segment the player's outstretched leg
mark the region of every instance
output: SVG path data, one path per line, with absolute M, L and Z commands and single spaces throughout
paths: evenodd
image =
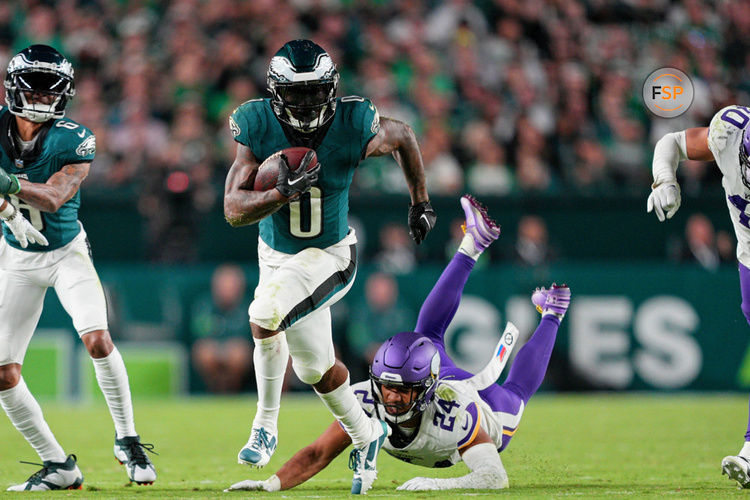
M 67 456 L 66 460 L 62 462 L 44 461 L 42 465 L 29 462 L 22 462 L 34 465 L 41 465 L 42 468 L 31 476 L 23 483 L 11 486 L 6 491 L 42 491 L 68 489 L 81 489 L 84 478 L 76 463 L 77 457 L 71 454 Z
M 360 405 L 350 386 L 349 374 L 344 364 L 335 359 L 332 365 L 322 376 L 318 382 L 312 384 L 318 396 L 350 437 L 354 448 L 350 455 L 350 467 L 354 472 L 351 490 L 352 494 L 364 494 L 371 488 L 377 476 L 376 463 L 378 454 L 386 438 L 390 432 L 390 428 L 382 421 L 368 417 Z M 303 381 L 311 374 L 300 365 L 305 361 L 298 351 L 299 345 L 291 341 L 290 346 L 293 359 L 300 364 L 295 365 L 295 371 Z M 308 359 L 307 363 L 313 363 L 313 359 Z M 296 340 L 302 336 L 295 336 Z
M 544 377 L 554 345 L 558 328 L 570 304 L 571 293 L 568 286 L 554 284 L 548 289 L 542 288 L 535 291 L 532 296 L 532 301 L 542 315 L 542 319 L 534 333 L 527 343 L 520 349 L 514 361 L 509 374 L 503 386 L 519 395 L 526 403 L 540 387 Z
M 461 204 L 465 214 L 465 222 L 463 226 L 465 235 L 457 252 L 441 275 L 439 279 L 422 305 L 415 330 L 429 338 L 438 346 L 443 346 L 443 334 L 453 318 L 459 305 L 465 284 L 477 260 L 488 246 L 500 236 L 500 226 L 490 218 L 485 207 L 472 197 L 465 194 L 461 199 Z M 443 361 L 448 362 L 448 357 L 440 354 Z

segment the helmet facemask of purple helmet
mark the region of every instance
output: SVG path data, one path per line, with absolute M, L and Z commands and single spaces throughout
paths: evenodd
M 370 367 L 370 378 L 378 416 L 394 424 L 403 423 L 424 411 L 432 400 L 439 381 L 440 357 L 439 352 L 430 339 L 414 332 L 402 332 L 388 339 L 378 350 Z M 401 405 L 386 404 L 383 396 L 382 386 L 401 389 L 412 389 L 411 403 L 405 411 Z M 402 410 L 397 414 L 388 413 L 388 408 Z M 384 406 L 381 416 L 378 406 Z

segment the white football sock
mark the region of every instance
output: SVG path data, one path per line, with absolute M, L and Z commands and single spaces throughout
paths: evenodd
M 98 383 L 107 403 L 115 426 L 117 438 L 137 435 L 134 424 L 133 410 L 127 372 L 121 355 L 116 347 L 109 355 L 103 358 L 92 358 Z
M 368 418 L 359 404 L 356 397 L 350 387 L 349 377 L 347 377 L 345 383 L 330 392 L 323 394 L 316 392 L 323 402 L 333 415 L 342 425 L 351 438 L 355 448 L 361 448 L 365 446 L 374 439 L 374 428 L 372 419 Z
M 743 446 L 739 454 L 739 456 L 741 456 L 750 460 L 750 441 L 746 441 Z
M 470 257 L 474 260 L 477 261 L 482 254 L 484 250 L 477 250 L 474 240 L 473 236 L 467 232 L 463 238 L 459 247 L 458 251 Z
M 25 438 L 38 454 L 42 461 L 64 462 L 66 458 L 64 451 L 56 440 L 44 418 L 42 411 L 38 403 L 30 392 L 22 377 L 15 387 L 0 392 L 0 403 L 14 426 Z
M 284 378 L 289 357 L 289 349 L 286 340 L 285 332 L 281 332 L 271 337 L 263 339 L 254 339 L 255 347 L 253 355 L 258 393 L 257 411 L 253 423 L 253 427 L 263 427 L 270 430 L 276 435 L 277 429 L 277 424 Z

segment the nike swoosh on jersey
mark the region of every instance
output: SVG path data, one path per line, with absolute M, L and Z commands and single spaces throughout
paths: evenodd
M 86 131 L 82 130 L 77 134 L 80 138 L 83 138 L 85 136 L 85 132 Z

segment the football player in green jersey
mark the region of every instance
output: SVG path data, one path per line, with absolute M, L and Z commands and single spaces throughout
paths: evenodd
M 109 334 L 104 293 L 91 259 L 86 233 L 78 219 L 81 183 L 86 177 L 95 154 L 95 137 L 89 129 L 64 117 L 65 107 L 75 92 L 72 66 L 56 49 L 45 45 L 32 45 L 10 59 L 5 82 L 7 107 L 0 108 L 0 194 L 25 215 L 43 238 L 28 238 L 30 244 L 18 237 L 12 223 L 3 224 L 4 237 L 0 246 L 0 403 L 11 421 L 36 451 L 43 462 L 43 468 L 21 484 L 7 488 L 14 491 L 80 488 L 83 480 L 74 455 L 66 455 L 45 421 L 40 407 L 23 380 L 21 369 L 27 347 L 40 317 L 47 288 L 53 287 L 93 361 L 97 380 L 109 407 L 116 429 L 114 456 L 125 465 L 129 479 L 141 484 L 150 484 L 157 478 L 153 465 L 144 452 L 152 445 L 142 444 L 135 430 L 130 392 L 125 365 Z
M 400 121 L 380 117 L 372 102 L 359 96 L 336 97 L 339 75 L 329 53 L 309 40 L 293 40 L 284 45 L 270 61 L 267 81 L 272 98 L 251 100 L 238 107 L 230 118 L 230 130 L 238 143 L 236 157 L 226 180 L 224 207 L 226 219 L 233 227 L 259 222 L 259 255 L 260 279 L 248 314 L 256 347 L 254 353 L 259 400 L 248 443 L 239 451 L 238 462 L 259 467 L 266 466 L 278 442 L 277 422 L 283 377 L 290 354 L 295 372 L 302 381 L 311 385 L 353 440 L 358 460 L 353 460 L 352 494 L 365 493 L 372 485 L 376 472 L 376 457 L 388 430 L 385 423 L 366 417 L 349 386 L 348 369 L 334 357 L 329 308 L 349 291 L 356 273 L 356 236 L 347 223 L 349 187 L 356 167 L 365 157 L 392 154 L 404 171 L 411 198 L 408 221 L 412 237 L 419 245 L 437 220 L 428 198 L 421 155 L 413 129 Z M 296 145 L 314 149 L 322 168 L 308 172 L 301 165 L 293 170 L 284 163 L 275 189 L 262 192 L 252 190 L 258 166 L 275 152 Z

